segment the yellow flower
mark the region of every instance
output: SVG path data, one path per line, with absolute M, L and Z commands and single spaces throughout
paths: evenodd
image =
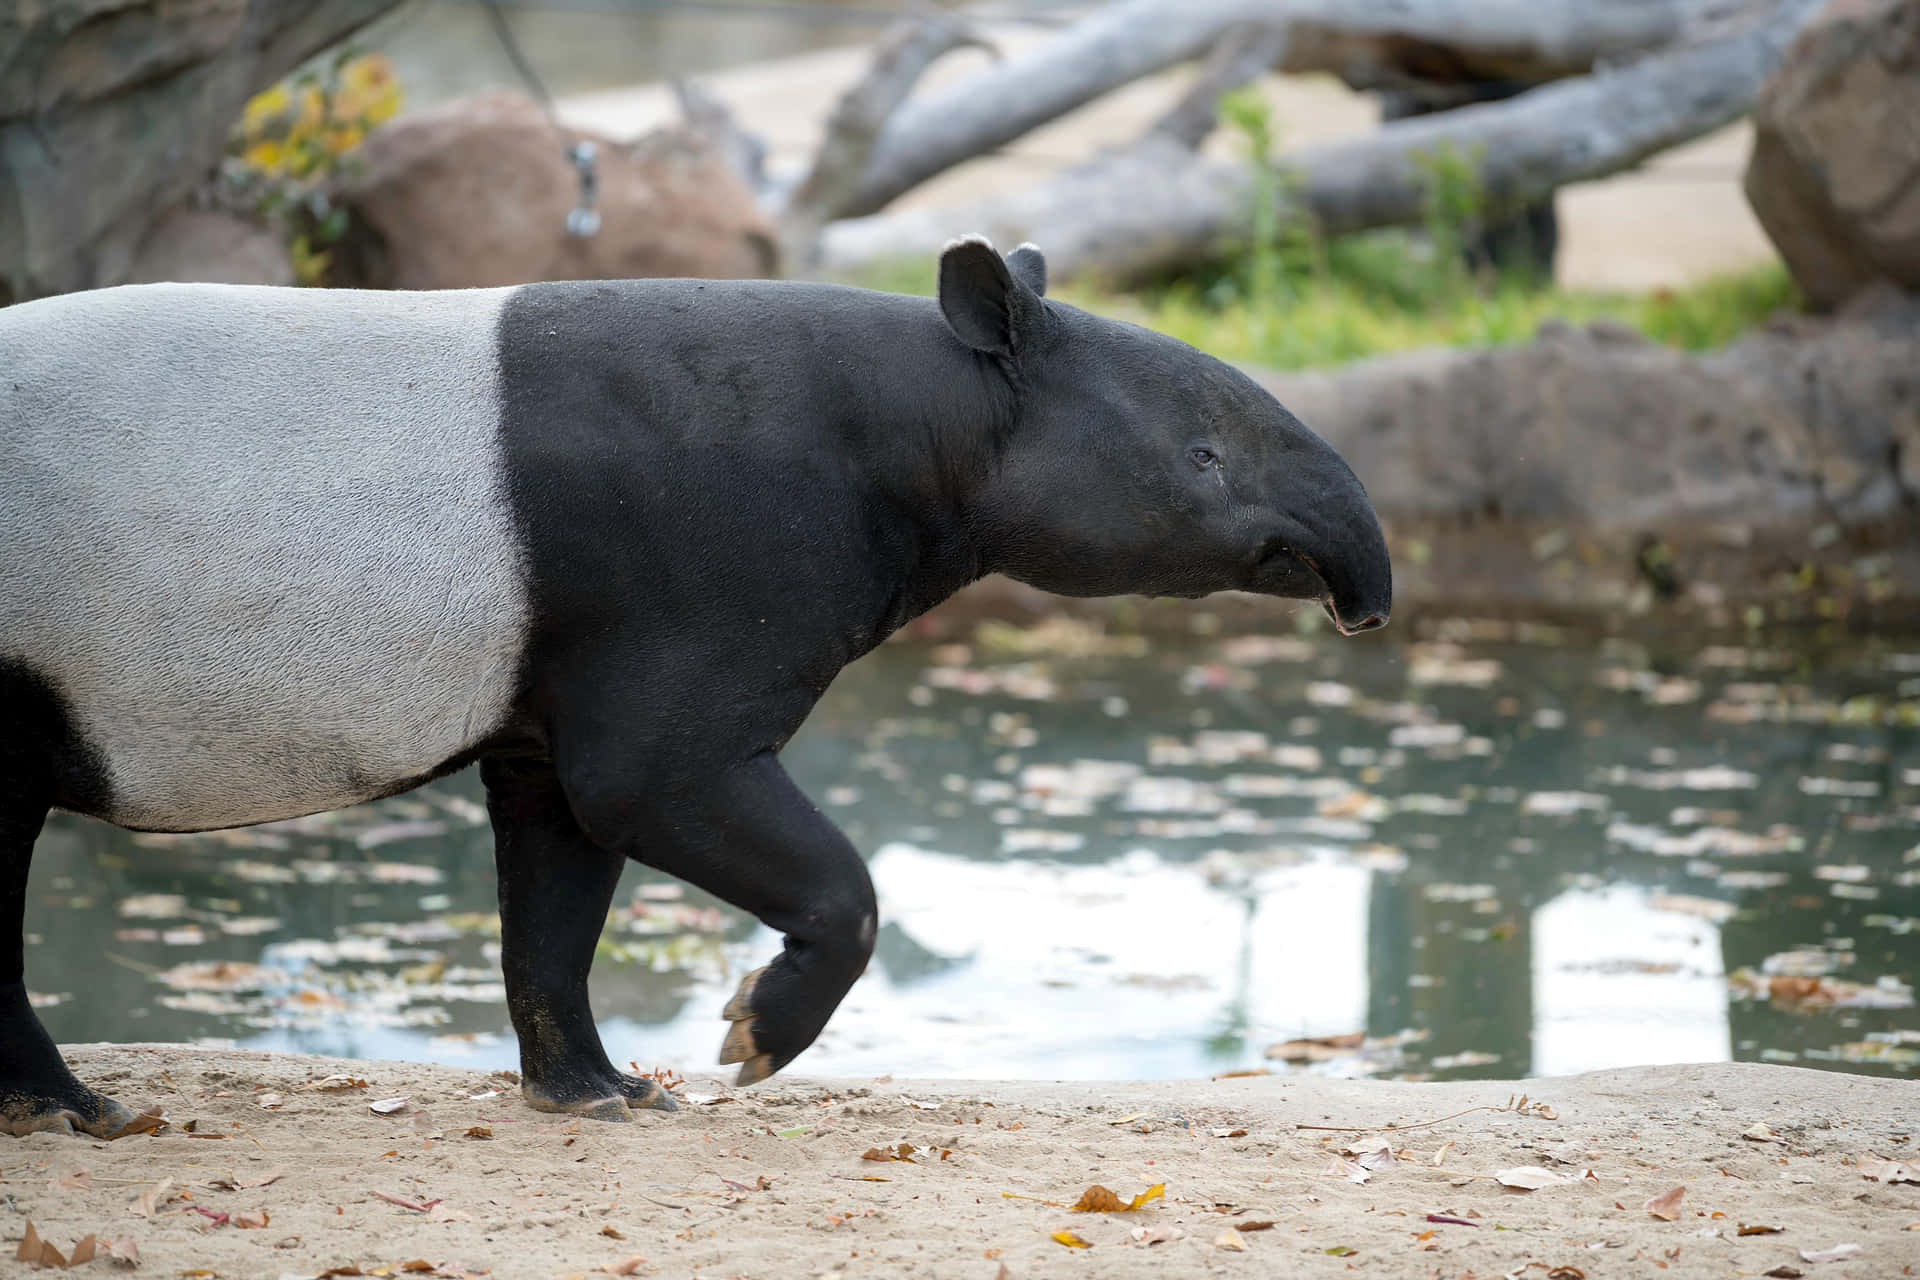
M 284 144 L 275 139 L 266 139 L 250 144 L 243 153 L 243 160 L 249 167 L 267 174 L 279 174 L 286 160 L 286 150 Z
M 289 93 L 285 83 L 280 83 L 265 89 L 248 101 L 243 111 L 242 124 L 250 135 L 268 121 L 286 111 L 290 102 Z

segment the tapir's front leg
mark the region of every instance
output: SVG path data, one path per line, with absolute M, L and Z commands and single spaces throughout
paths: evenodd
M 502 932 L 502 961 L 510 1017 L 520 1043 L 524 1094 L 535 1109 L 585 1114 L 608 1120 L 625 1120 L 627 1107 L 677 1108 L 670 1095 L 656 1082 L 625 1075 L 611 1065 L 597 1031 L 588 1001 L 588 973 L 625 857 L 589 842 L 573 818 L 549 761 L 489 758 L 481 765 L 494 829 Z
M 596 841 L 690 882 L 742 908 L 785 935 L 784 951 L 771 964 L 747 976 L 723 1013 L 734 1022 L 722 1045 L 721 1062 L 740 1062 L 739 1083 L 757 1082 L 783 1067 L 813 1042 L 867 963 L 876 937 L 877 903 L 865 865 L 849 841 L 800 791 L 771 752 L 763 752 L 711 776 L 639 787 L 602 767 L 561 761 L 562 779 L 576 814 Z

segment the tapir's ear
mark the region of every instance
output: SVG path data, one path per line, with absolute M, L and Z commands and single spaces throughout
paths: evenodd
M 1047 282 L 1047 267 L 1043 256 L 1038 247 L 1029 242 L 1022 244 L 1006 257 L 1006 263 L 1012 275 L 1026 285 L 1035 295 L 1044 296 Z
M 1009 265 L 983 237 L 971 236 L 950 243 L 943 251 L 939 260 L 938 297 L 941 310 L 954 334 L 977 352 L 1011 357 L 1019 347 L 1024 331 L 1036 321 L 1042 305 L 1036 292 L 1009 272 Z

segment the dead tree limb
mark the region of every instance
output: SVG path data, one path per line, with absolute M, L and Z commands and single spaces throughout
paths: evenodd
M 835 215 L 856 216 L 874 212 L 904 192 L 962 161 L 995 148 L 1126 83 L 1198 56 L 1232 27 L 1246 23 L 1285 23 L 1471 48 L 1495 49 L 1577 68 L 1670 42 L 1705 0 L 1610 0 L 1602 5 L 1579 0 L 1118 0 L 1085 17 L 1044 43 L 950 87 L 906 102 L 879 133 L 858 187 Z
M 1289 30 L 1285 25 L 1250 23 L 1228 29 L 1177 103 L 1157 120 L 1149 131 L 1165 136 L 1189 148 L 1198 147 L 1216 126 L 1220 100 L 1224 95 L 1260 77 L 1280 60 L 1289 45 Z
M 791 191 L 779 213 L 783 259 L 791 270 L 803 270 L 810 264 L 820 229 L 851 204 L 884 126 L 930 65 L 949 52 L 964 47 L 980 47 L 999 57 L 999 50 L 969 23 L 944 15 L 900 22 L 883 34 L 874 49 L 869 66 L 862 78 L 839 99 L 828 120 L 823 140 L 808 172 Z
M 1549 85 L 1512 99 L 1396 122 L 1364 138 L 1302 150 L 1286 157 L 1282 218 L 1310 217 L 1327 235 L 1421 220 L 1428 193 L 1427 158 L 1450 148 L 1472 166 L 1491 211 L 1516 207 L 1565 185 L 1610 174 L 1744 115 L 1792 37 L 1823 0 L 1778 0 L 1767 19 L 1717 40 L 1647 57 L 1637 63 Z M 1007 245 L 1029 239 L 1044 246 L 1057 278 L 1093 271 L 1122 281 L 1214 257 L 1244 240 L 1251 226 L 1254 175 L 1245 166 L 1200 158 L 1172 137 L 1155 132 L 1131 146 L 999 201 L 841 221 L 824 230 L 820 260 L 830 271 L 852 268 L 880 259 L 924 256 L 955 235 L 982 232 Z

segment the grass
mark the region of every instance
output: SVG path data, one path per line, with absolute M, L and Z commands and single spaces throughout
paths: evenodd
M 1060 288 L 1055 295 L 1077 306 L 1154 328 L 1230 361 L 1284 369 L 1335 365 L 1386 353 L 1430 346 L 1481 346 L 1525 342 L 1549 318 L 1579 324 L 1605 319 L 1626 325 L 1654 341 L 1693 351 L 1721 346 L 1779 311 L 1798 307 L 1801 299 L 1781 264 L 1773 262 L 1678 289 L 1633 293 L 1560 288 L 1515 276 L 1472 276 L 1450 256 L 1441 262 L 1423 238 L 1397 230 L 1342 237 L 1323 246 L 1307 242 L 1290 245 L 1275 270 L 1272 255 L 1134 291 L 1117 292 L 1079 283 Z M 926 295 L 934 291 L 931 262 L 879 267 L 852 281 L 873 288 Z

